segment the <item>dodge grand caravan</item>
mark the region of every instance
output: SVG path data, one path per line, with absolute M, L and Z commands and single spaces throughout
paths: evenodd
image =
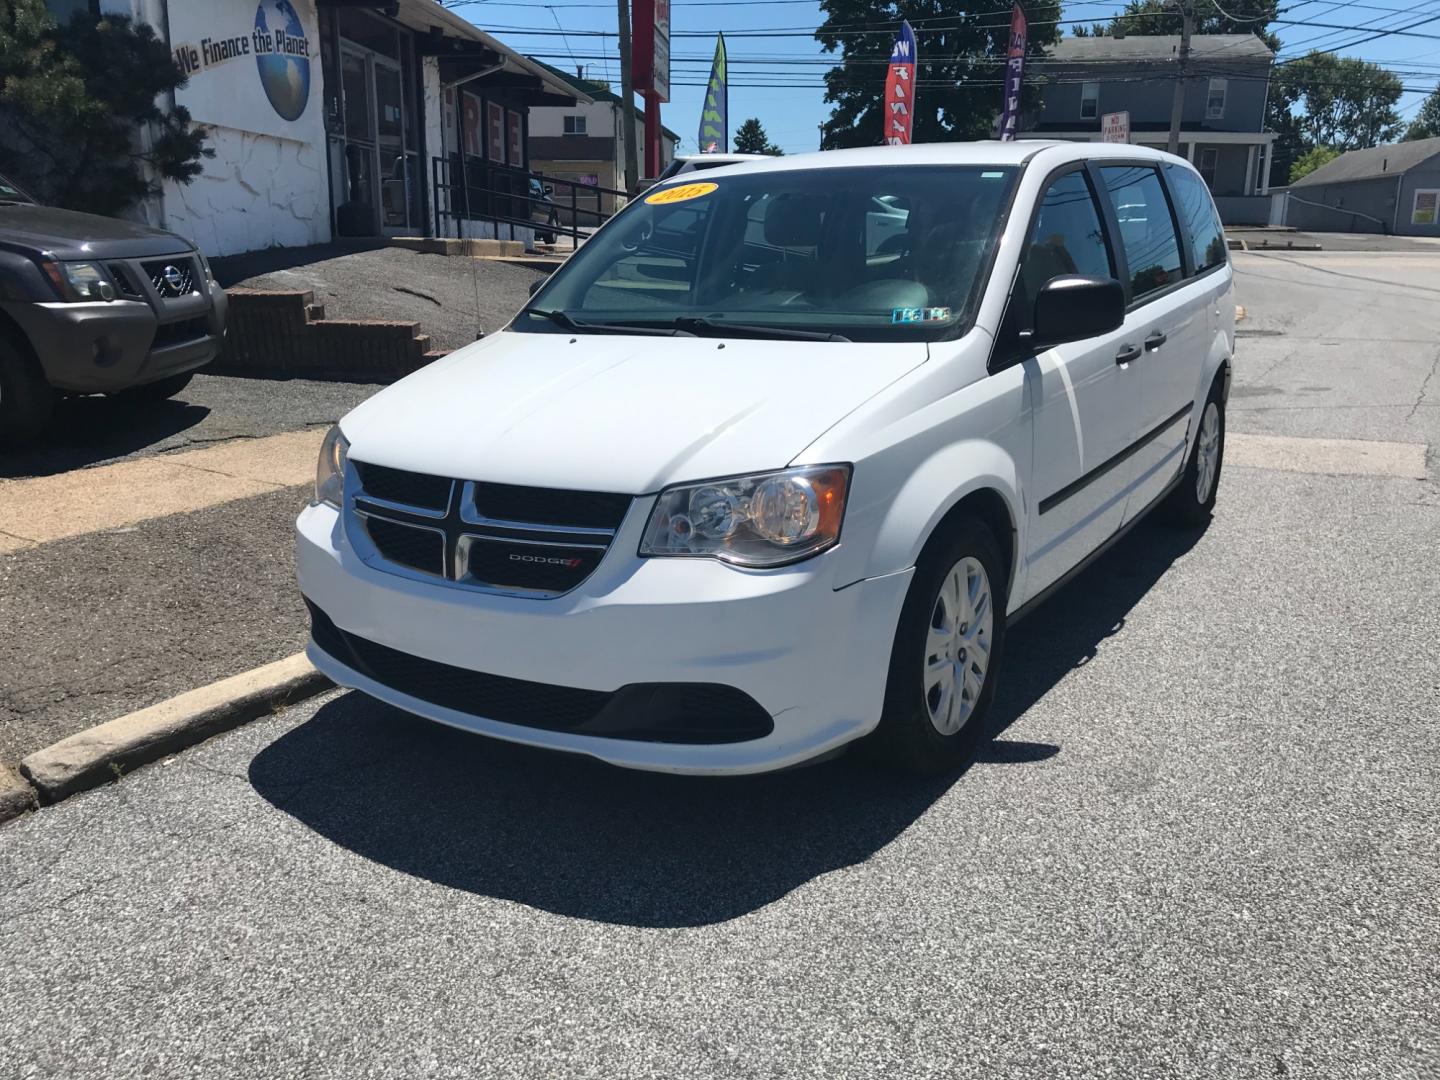
M 694 773 L 754 772 L 797 764 L 861 738 L 916 772 L 945 770 L 964 760 L 982 728 L 1003 667 L 1006 628 L 1153 509 L 1202 527 L 1217 498 L 1234 331 L 1232 277 L 1218 216 L 1202 179 L 1185 160 L 1132 146 L 985 142 L 832 152 L 737 166 L 661 183 L 610 221 L 536 292 L 507 328 L 391 386 L 344 417 L 323 443 L 313 503 L 298 518 L 298 578 L 313 621 L 310 657 L 332 679 L 427 718 L 509 740 L 583 753 L 629 767 Z

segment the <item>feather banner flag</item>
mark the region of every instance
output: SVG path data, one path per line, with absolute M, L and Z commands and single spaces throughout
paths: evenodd
M 698 144 L 701 153 L 725 153 L 728 149 L 728 98 L 727 63 L 724 39 L 722 33 L 718 39 L 701 117 Z
M 892 49 L 888 64 L 888 71 L 885 88 L 883 121 L 884 125 L 883 142 L 888 145 L 909 145 L 912 140 L 917 54 L 914 32 L 907 21 L 902 21 L 901 27 Z
M 1022 4 L 1017 0 L 1013 6 L 1004 82 L 1003 105 L 999 134 L 1000 141 L 1012 141 L 1015 137 L 1018 125 L 1027 40 L 1028 23 Z

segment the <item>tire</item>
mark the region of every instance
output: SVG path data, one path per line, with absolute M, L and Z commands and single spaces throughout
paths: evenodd
M 35 439 L 47 428 L 52 414 L 55 395 L 33 358 L 5 338 L 0 337 L 0 444 L 18 445 Z
M 1225 420 L 1225 404 L 1222 397 L 1222 375 L 1217 377 L 1202 409 L 1197 434 L 1180 483 L 1167 499 L 1166 512 L 1172 521 L 1182 526 L 1196 528 L 1204 527 L 1210 521 L 1217 497 L 1224 452 Z
M 984 730 L 1003 658 L 1007 593 L 1006 572 L 994 534 L 980 520 L 964 519 L 927 547 L 919 560 L 901 614 L 892 651 L 882 718 L 870 741 L 880 759 L 918 776 L 952 771 L 967 762 Z M 988 642 L 982 669 L 977 677 L 977 645 Z M 981 600 L 978 617 L 967 616 L 966 600 Z M 959 684 L 953 681 L 961 669 L 969 679 Z M 962 582 L 968 587 L 964 596 L 958 587 Z
M 186 372 L 128 388 L 119 393 L 123 399 L 139 403 L 151 403 L 163 401 L 170 398 L 184 390 L 192 380 L 194 372 Z

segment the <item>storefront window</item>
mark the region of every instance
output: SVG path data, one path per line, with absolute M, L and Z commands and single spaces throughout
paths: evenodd
M 488 136 L 486 149 L 488 158 L 501 163 L 505 160 L 505 136 L 504 119 L 505 111 L 501 106 L 493 102 L 487 102 L 487 132 Z
M 524 161 L 523 130 L 523 118 L 521 113 L 514 111 L 508 111 L 508 162 L 515 167 L 523 167 Z

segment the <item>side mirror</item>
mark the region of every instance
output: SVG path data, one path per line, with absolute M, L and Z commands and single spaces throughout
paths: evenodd
M 1034 303 L 1033 330 L 1021 334 L 1022 342 L 1032 353 L 1060 344 L 1098 336 L 1121 328 L 1125 315 L 1124 287 L 1115 278 L 1080 275 L 1062 275 L 1050 279 L 1041 289 Z
M 528 295 L 533 297 L 538 290 L 544 285 L 548 278 L 542 277 L 532 282 L 530 286 L 529 285 Z
M 554 191 L 553 185 L 545 185 L 543 188 L 544 193 L 547 195 L 552 195 Z

